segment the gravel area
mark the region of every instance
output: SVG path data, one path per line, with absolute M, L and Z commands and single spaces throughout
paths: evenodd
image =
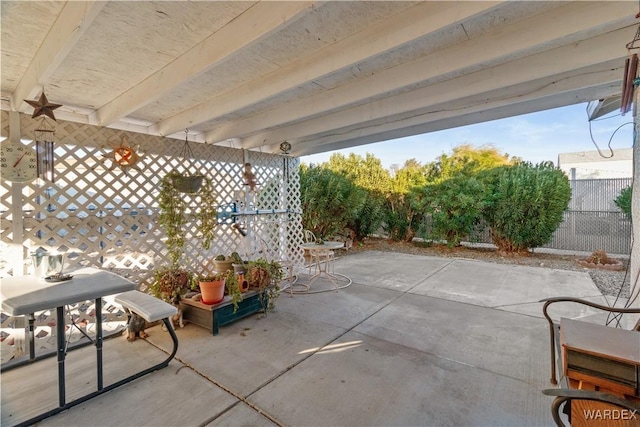
M 618 258 L 625 265 L 625 271 L 610 271 L 590 268 L 586 268 L 578 264 L 577 259 L 586 257 L 579 254 L 559 254 L 544 252 L 538 252 L 532 253 L 527 256 L 501 256 L 491 247 L 476 247 L 464 246 L 451 249 L 441 245 L 433 245 L 417 242 L 408 243 L 404 242 L 394 242 L 384 239 L 371 238 L 359 243 L 354 244 L 353 248 L 348 251 L 346 255 L 368 250 L 388 251 L 432 256 L 474 259 L 490 262 L 567 270 L 588 272 L 594 283 L 604 295 L 618 296 L 628 298 L 630 290 L 630 280 L 626 272 L 628 265 L 628 259 Z

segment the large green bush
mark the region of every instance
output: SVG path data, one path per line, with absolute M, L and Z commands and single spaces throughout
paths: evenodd
M 356 240 L 361 240 L 378 230 L 382 224 L 385 214 L 385 198 L 390 186 L 390 176 L 388 171 L 384 169 L 379 159 L 368 153 L 365 158 L 350 152 L 348 157 L 338 154 L 333 154 L 325 167 L 344 176 L 365 193 L 365 199 L 352 219 L 346 227 L 354 231 Z
M 367 194 L 364 190 L 358 187 L 351 181 L 342 175 L 323 167 L 307 167 L 303 164 L 300 169 L 300 183 L 303 227 L 312 231 L 319 237 L 331 236 L 341 231 L 354 221 L 355 217 L 364 205 Z
M 385 216 L 383 228 L 392 240 L 400 241 L 401 240 L 409 242 L 413 239 L 417 226 L 422 220 L 422 212 L 416 209 L 413 202 L 414 193 L 414 189 L 423 187 L 426 183 L 425 168 L 416 159 L 411 159 L 406 161 L 403 167 L 396 170 L 391 180 L 391 189 L 386 199 L 385 210 Z
M 628 218 L 631 218 L 631 206 L 632 188 L 633 187 L 629 186 L 623 189 L 622 189 L 620 193 L 614 201 L 614 202 Z
M 430 163 L 426 167 L 426 175 L 428 182 L 437 183 L 452 178 L 462 176 L 473 176 L 482 171 L 505 165 L 511 164 L 518 159 L 507 154 L 503 154 L 496 148 L 491 145 L 485 145 L 477 148 L 469 144 L 465 144 L 454 147 L 451 154 L 443 154 L 437 157 L 435 161 Z
M 482 218 L 482 214 L 486 201 L 485 193 L 486 187 L 477 179 L 473 177 L 459 176 L 446 180 L 434 185 L 428 185 L 417 191 L 417 195 L 414 200 L 415 208 L 431 216 L 431 222 L 429 230 L 422 230 L 423 237 L 429 239 L 446 240 L 448 247 L 459 246 L 462 240 L 470 235 Z
M 555 168 L 551 162 L 545 162 L 538 165 L 523 163 L 497 168 L 483 175 L 489 187 L 487 202 L 483 217 L 491 228 L 492 238 L 499 251 L 508 253 L 525 252 L 548 242 L 563 219 L 563 213 L 568 207 L 571 191 L 568 179 L 562 171 Z

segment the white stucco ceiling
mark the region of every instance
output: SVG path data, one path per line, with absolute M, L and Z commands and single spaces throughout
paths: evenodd
M 364 1 L 311 2 L 168 1 L 46 2 L 1 1 L 1 80 L 2 108 L 30 113 L 34 110 L 23 99 L 36 99 L 44 88 L 49 101 L 65 105 L 55 112 L 57 118 L 183 139 L 187 127 L 192 140 L 276 152 L 280 143 L 287 139 L 294 155 L 311 154 L 613 96 L 620 92 L 627 48 L 636 33 L 638 4 L 630 1 L 532 2 L 438 2 Z

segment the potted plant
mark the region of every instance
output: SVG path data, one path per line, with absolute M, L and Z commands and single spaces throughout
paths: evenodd
M 232 262 L 232 266 L 236 274 L 245 274 L 248 265 L 248 261 L 243 261 L 241 257 L 237 252 L 233 252 L 230 258 Z
M 222 273 L 215 273 L 213 274 L 206 274 L 198 275 L 195 280 L 196 280 L 200 289 L 202 303 L 209 305 L 216 304 L 223 300 L 225 291 L 226 274 Z
M 154 278 L 149 287 L 150 293 L 158 298 L 171 303 L 177 303 L 181 297 L 188 292 L 195 289 L 192 283 L 192 274 L 183 268 L 163 268 L 154 272 Z
M 190 290 L 196 289 L 193 284 L 193 275 L 179 264 L 184 253 L 188 218 L 187 210 L 188 200 L 175 186 L 176 178 L 182 175 L 178 171 L 172 171 L 163 178 L 158 198 L 160 207 L 158 222 L 164 228 L 167 238 L 165 242 L 168 250 L 170 265 L 161 268 L 155 272 L 153 281 L 149 287 L 150 292 L 165 301 L 175 303 L 177 298 L 182 296 Z M 198 221 L 196 221 L 203 248 L 208 249 L 215 235 L 215 227 L 217 223 L 217 215 L 214 195 L 210 180 L 206 179 L 199 193 L 201 204 L 196 214 Z
M 260 300 L 265 313 L 272 310 L 275 306 L 275 301 L 279 295 L 279 283 L 282 279 L 284 275 L 281 264 L 276 261 L 268 261 L 262 258 L 260 258 L 254 261 L 250 261 L 248 265 L 247 278 L 250 288 L 256 288 L 260 296 Z
M 233 270 L 232 263 L 233 265 L 233 263 L 230 257 L 228 257 L 223 254 L 219 254 L 213 261 L 215 271 L 219 273 L 224 273 L 229 270 Z

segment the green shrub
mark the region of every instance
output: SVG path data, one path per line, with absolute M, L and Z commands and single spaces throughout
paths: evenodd
M 622 189 L 620 193 L 614 201 L 614 202 L 628 218 L 631 218 L 631 206 L 632 188 L 633 187 L 629 186 L 623 189 Z
M 430 231 L 423 231 L 423 237 L 430 239 L 446 240 L 448 247 L 459 246 L 462 240 L 470 235 L 482 218 L 482 213 L 486 203 L 485 192 L 485 187 L 477 178 L 460 176 L 455 178 L 451 178 L 434 185 L 427 186 L 418 191 L 418 195 L 415 199 L 414 207 L 426 214 L 430 214 L 431 218 Z
M 417 210 L 413 207 L 413 200 L 416 194 L 414 190 L 417 188 L 422 188 L 426 183 L 425 168 L 416 159 L 411 159 L 406 161 L 403 167 L 396 170 L 391 180 L 391 189 L 386 199 L 384 215 L 384 222 L 383 226 L 384 230 L 392 240 L 398 241 L 402 240 L 408 242 L 412 241 L 416 231 L 417 225 L 421 223 L 423 217 L 422 213 Z
M 383 222 L 385 212 L 384 205 L 385 201 L 383 196 L 377 192 L 371 190 L 361 189 L 365 195 L 363 203 L 346 227 L 354 231 L 356 240 L 361 240 L 374 233 L 378 230 Z
M 300 169 L 300 184 L 302 213 L 302 223 L 304 228 L 311 230 L 320 238 L 331 236 L 343 230 L 352 222 L 364 204 L 367 195 L 364 190 L 354 185 L 350 180 L 339 174 L 323 167 L 307 167 L 303 165 Z
M 485 220 L 491 228 L 492 238 L 499 251 L 508 253 L 525 252 L 548 242 L 563 219 L 563 212 L 567 209 L 571 194 L 568 178 L 561 170 L 555 168 L 551 162 L 544 162 L 538 165 L 523 163 L 497 168 L 482 175 L 489 187 L 487 203 L 484 213 Z

